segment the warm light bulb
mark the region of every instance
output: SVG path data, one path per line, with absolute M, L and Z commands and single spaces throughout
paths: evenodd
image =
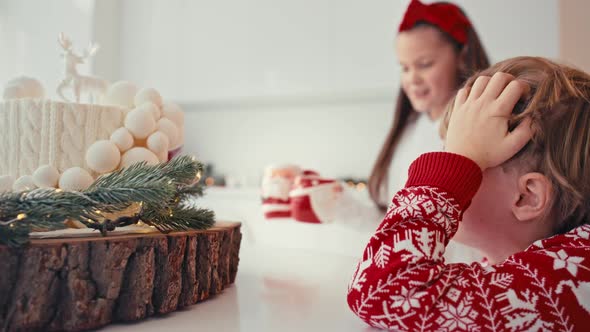
M 215 181 L 214 178 L 210 177 L 208 177 L 205 182 L 207 186 L 211 186 L 214 185 Z

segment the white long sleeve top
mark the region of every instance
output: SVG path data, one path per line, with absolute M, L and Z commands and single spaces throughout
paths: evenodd
M 401 137 L 393 156 L 388 175 L 388 194 L 383 203 L 388 204 L 396 193 L 405 186 L 408 176 L 408 169 L 412 162 L 425 152 L 443 151 L 443 143 L 439 131 L 440 121 L 434 121 L 426 114 L 419 114 L 414 120 L 408 124 Z M 362 197 L 357 193 L 345 190 L 337 209 L 335 222 L 346 224 L 361 230 L 369 230 L 374 231 L 383 219 L 384 213 L 377 208 L 369 199 L 366 190 Z M 451 262 L 468 262 L 481 259 L 479 254 L 470 248 L 451 241 L 444 256 Z

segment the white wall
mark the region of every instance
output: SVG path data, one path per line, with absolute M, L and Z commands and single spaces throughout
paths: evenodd
M 0 0 L 0 80 L 1 84 L 17 76 L 23 75 L 36 77 L 41 81 L 45 88 L 47 95 L 54 96 L 55 89 L 63 77 L 64 68 L 60 55 L 62 51 L 56 40 L 60 32 L 66 33 L 73 41 L 75 49 L 80 50 L 88 45 L 93 24 L 92 15 L 94 8 L 94 0 L 71 0 L 49 1 L 25 0 Z M 89 71 L 89 65 L 80 66 L 81 73 Z
M 367 176 L 388 128 L 398 82 L 398 69 L 393 49 L 394 34 L 407 1 L 379 0 L 366 1 L 312 0 L 218 0 L 100 0 L 63 0 L 50 2 L 30 0 L 0 0 L 0 78 L 3 82 L 21 73 L 39 77 L 51 94 L 61 77 L 62 68 L 55 36 L 61 31 L 69 33 L 78 48 L 93 39 L 104 45 L 93 66 L 95 73 L 110 79 L 124 79 L 159 89 L 165 98 L 177 101 L 186 106 L 186 151 L 196 153 L 202 160 L 214 163 L 218 170 L 248 184 L 255 184 L 263 167 L 270 162 L 293 162 L 317 169 L 328 176 Z M 557 0 L 520 0 L 472 1 L 458 1 L 473 20 L 493 61 L 524 54 L 558 57 L 558 25 Z
M 300 95 L 384 88 L 389 91 L 395 72 L 390 57 L 393 34 L 392 25 L 401 4 L 388 0 L 374 0 L 369 2 L 324 0 L 320 1 L 233 0 L 205 1 L 174 0 L 170 1 L 152 0 L 128 0 L 123 3 L 123 28 L 121 36 L 123 48 L 121 73 L 127 78 L 159 86 L 163 93 L 170 98 L 188 101 L 224 101 L 238 97 Z
M 218 170 L 249 184 L 255 184 L 264 165 L 273 162 L 293 162 L 317 169 L 329 176 L 367 176 L 389 126 L 398 74 L 393 45 L 396 28 L 408 1 L 375 0 L 371 1 L 280 1 L 266 0 L 232 1 L 134 0 L 124 2 L 122 7 L 121 58 L 121 77 L 159 88 L 165 97 L 179 101 L 187 106 L 186 150 L 215 165 Z M 524 54 L 558 57 L 558 31 L 557 0 L 525 0 L 469 1 L 457 1 L 472 19 L 492 59 L 497 60 Z
M 560 40 L 560 56 L 564 62 L 577 67 L 585 71 L 590 72 L 590 45 L 588 42 L 588 31 L 590 31 L 590 22 L 587 15 L 590 11 L 590 2 L 586 0 L 569 0 L 565 1 L 560 1 L 559 6 Z
M 201 1 L 127 1 L 123 4 L 122 56 L 121 77 L 159 88 L 165 97 L 179 101 L 187 106 L 186 150 L 197 154 L 201 159 L 214 163 L 217 170 L 247 184 L 255 184 L 264 165 L 273 162 L 295 162 L 333 176 L 350 175 L 365 176 L 385 134 L 394 96 L 396 65 L 391 59 L 395 22 L 401 14 L 401 3 L 383 0 L 367 2 L 251 0 L 246 2 L 234 1 L 205 2 Z M 178 24 L 168 24 L 172 19 Z

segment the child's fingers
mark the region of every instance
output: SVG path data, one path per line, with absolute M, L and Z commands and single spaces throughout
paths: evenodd
M 497 100 L 498 100 L 499 106 L 497 110 L 500 115 L 510 115 L 512 112 L 515 106 L 520 99 L 528 90 L 528 86 L 524 83 L 520 81 L 516 80 L 512 80 L 501 93 Z
M 480 97 L 482 94 L 491 78 L 488 76 L 479 76 L 476 80 L 472 87 L 468 97 L 469 100 L 474 100 Z
M 506 149 L 506 153 L 510 156 L 507 157 L 510 158 L 520 151 L 531 139 L 532 137 L 531 121 L 530 118 L 527 118 L 521 122 L 513 131 L 509 132 L 505 139 L 503 143 Z
M 502 92 L 507 86 L 509 83 L 515 79 L 513 75 L 501 72 L 496 72 L 492 77 L 486 87 L 481 97 L 490 100 L 494 100 L 500 96 Z
M 469 95 L 470 87 L 463 87 L 458 91 L 456 96 L 455 99 L 454 108 L 456 108 L 461 105 L 465 103 Z

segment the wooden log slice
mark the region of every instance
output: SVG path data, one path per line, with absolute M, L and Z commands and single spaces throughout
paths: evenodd
M 211 229 L 202 231 L 175 232 L 168 234 L 144 234 L 102 237 L 61 239 L 32 240 L 29 245 L 19 248 L 0 246 L 0 331 L 79 331 L 97 328 L 116 321 L 134 321 L 154 315 L 167 313 L 194 304 L 220 292 L 235 280 L 239 261 L 239 252 L 241 240 L 240 223 L 219 223 Z
M 182 290 L 179 298 L 178 307 L 185 307 L 197 303 L 198 299 L 198 290 L 197 268 L 197 234 L 192 234 L 187 236 L 186 246 L 185 247 L 184 262 L 182 266 Z
M 208 251 L 210 255 L 197 255 L 196 269 L 201 273 L 197 273 L 198 293 L 198 302 L 209 298 L 212 288 L 216 287 L 218 278 L 218 269 L 217 271 L 219 255 L 219 232 L 205 232 L 198 235 L 197 241 L 198 245 L 198 252 Z

